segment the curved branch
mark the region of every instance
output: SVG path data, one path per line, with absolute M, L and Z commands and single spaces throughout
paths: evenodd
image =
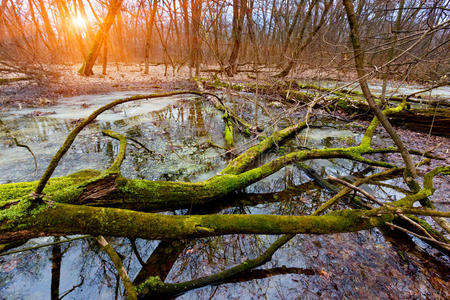
M 122 163 L 125 158 L 127 142 L 127 137 L 125 136 L 110 130 L 104 130 L 102 131 L 103 135 L 119 140 L 120 144 L 119 152 L 118 153 L 116 157 L 116 158 L 112 164 L 107 170 L 107 172 L 120 173 L 120 168 Z
M 95 120 L 97 116 L 106 111 L 120 104 L 139 100 L 166 97 L 177 95 L 191 94 L 200 96 L 204 94 L 204 93 L 196 91 L 175 91 L 171 92 L 143 95 L 138 95 L 113 101 L 110 103 L 99 108 L 92 113 L 87 117 L 70 132 L 63 144 L 59 149 L 52 159 L 44 173 L 40 179 L 36 188 L 34 192 L 36 196 L 36 199 L 42 199 L 41 195 L 47 183 L 57 166 L 59 162 L 64 155 L 68 150 L 72 144 L 79 133 L 90 123 Z

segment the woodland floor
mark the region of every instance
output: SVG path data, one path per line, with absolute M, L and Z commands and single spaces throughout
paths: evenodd
M 0 110 L 4 110 L 11 106 L 16 106 L 20 104 L 24 106 L 34 106 L 53 105 L 57 99 L 61 97 L 129 90 L 167 90 L 195 88 L 194 82 L 190 78 L 188 68 L 182 67 L 174 76 L 169 66 L 166 77 L 164 65 L 150 66 L 148 75 L 143 73 L 144 64 L 108 64 L 107 75 L 102 75 L 101 66 L 94 66 L 94 75 L 89 77 L 81 76 L 76 73 L 80 65 L 76 65 L 57 65 L 46 68 L 57 75 L 41 83 L 30 81 L 20 81 L 0 86 Z M 353 74 L 342 74 L 338 72 L 330 72 L 325 74 L 315 71 L 306 71 L 295 75 L 296 78 L 347 80 L 355 78 Z M 249 77 L 250 73 L 242 72 L 233 77 L 233 82 L 256 82 L 256 80 Z M 260 76 L 261 82 L 276 74 L 276 70 L 264 69 Z M 208 78 L 213 76 L 214 72 L 202 72 L 200 76 Z

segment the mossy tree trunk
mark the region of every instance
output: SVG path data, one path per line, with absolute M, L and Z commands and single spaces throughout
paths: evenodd
M 354 59 L 361 89 L 371 109 L 380 121 L 383 126 L 389 134 L 394 142 L 398 147 L 406 166 L 408 173 L 411 178 L 409 182 L 413 181 L 417 174 L 415 166 L 408 151 L 403 142 L 386 117 L 376 103 L 371 92 L 370 91 L 366 77 L 366 73 L 364 65 L 364 51 L 361 44 L 359 33 L 359 27 L 354 9 L 353 2 L 349 0 L 343 0 L 343 2 L 346 12 L 350 28 L 350 37 L 354 52 Z

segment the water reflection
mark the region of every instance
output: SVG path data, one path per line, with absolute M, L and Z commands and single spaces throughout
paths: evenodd
M 416 246 L 399 248 L 397 240 L 387 240 L 379 230 L 321 236 L 298 235 L 273 256 L 273 260 L 262 267 L 232 278 L 223 285 L 206 287 L 181 295 L 180 299 L 231 298 L 310 298 L 387 298 L 394 293 L 400 298 L 437 298 L 443 290 L 431 278 L 448 279 L 448 267 L 439 258 L 422 251 L 412 253 Z M 112 162 L 118 150 L 118 143 L 101 135 L 101 129 L 112 129 L 139 141 L 147 150 L 131 140 L 122 170 L 125 176 L 146 179 L 197 181 L 204 180 L 221 170 L 227 164 L 223 150 L 204 145 L 209 139 L 223 145 L 223 124 L 220 114 L 210 105 L 194 98 L 177 99 L 167 98 L 154 103 L 141 102 L 118 108 L 89 126 L 78 138 L 58 168 L 55 175 L 67 174 L 82 168 L 104 169 Z M 0 298 L 17 299 L 61 299 L 121 299 L 125 291 L 109 258 L 92 239 L 83 239 L 39 249 L 0 257 Z M 230 235 L 186 241 L 162 241 L 130 240 L 126 238 L 108 238 L 112 245 L 123 258 L 123 262 L 132 281 L 137 284 L 151 276 L 158 276 L 167 282 L 180 282 L 216 273 L 261 253 L 275 240 L 276 236 Z M 298 215 L 309 214 L 331 195 L 312 181 L 308 175 L 294 166 L 290 166 L 224 199 L 217 199 L 221 206 L 196 207 L 174 213 L 261 213 Z M 78 120 L 100 105 L 118 97 L 127 96 L 116 94 L 100 96 L 84 96 L 64 102 L 59 107 L 49 108 L 56 112 L 50 115 L 30 116 L 30 111 L 19 111 L 0 116 L 18 139 L 32 148 L 38 158 L 40 174 L 66 135 Z M 344 128 L 343 124 L 325 122 L 327 127 L 310 129 L 307 135 L 302 133 L 289 142 L 261 156 L 258 163 L 263 163 L 300 147 L 313 148 L 347 146 L 360 141 L 361 135 Z M 25 150 L 15 148 L 6 136 L 0 133 L 0 182 L 33 180 L 38 178 L 32 171 L 32 159 Z M 364 165 L 340 159 L 305 162 L 321 176 L 347 176 L 370 172 Z M 234 98 L 232 106 L 250 119 L 254 114 L 252 105 Z M 403 195 L 386 185 L 385 191 L 364 185 L 379 197 L 399 197 Z M 34 239 L 21 247 L 54 242 L 65 237 Z M 246 140 L 237 133 L 238 146 Z M 77 100 L 82 100 L 85 106 L 74 106 Z M 267 125 L 264 134 L 269 135 L 272 129 Z M 261 115 L 258 120 L 264 122 L 269 120 Z

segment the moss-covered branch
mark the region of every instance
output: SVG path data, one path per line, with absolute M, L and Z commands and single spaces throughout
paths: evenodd
M 274 146 L 283 142 L 288 138 L 291 137 L 302 129 L 306 127 L 306 122 L 301 122 L 294 125 L 285 128 L 281 130 L 274 133 L 256 145 L 250 148 L 229 163 L 221 172 L 221 174 L 238 174 L 244 171 L 248 166 L 252 164 L 257 157 Z
M 224 113 L 224 117 L 226 115 L 227 118 L 234 121 L 245 135 L 250 136 L 251 132 L 250 134 L 251 125 L 243 119 L 239 117 L 228 107 L 227 107 L 217 95 L 208 93 L 206 92 L 205 91 L 203 84 L 199 79 L 195 78 L 195 81 L 199 90 L 203 92 L 205 96 L 211 96 L 206 98 L 211 101 L 215 107 L 215 108 Z
M 0 242 L 4 243 L 14 240 L 50 235 L 67 235 L 88 233 L 94 235 L 119 236 L 126 236 L 131 238 L 158 239 L 179 239 L 234 234 L 276 234 L 291 233 L 326 234 L 364 230 L 382 225 L 387 221 L 391 221 L 394 216 L 389 214 L 379 215 L 375 213 L 367 218 L 367 211 L 355 210 L 344 210 L 330 213 L 323 216 L 289 216 L 267 215 L 196 215 L 186 216 L 145 213 L 113 208 L 102 208 L 55 203 L 50 206 L 43 204 L 32 210 L 28 210 L 18 218 L 12 216 L 4 218 L 0 226 Z
M 233 132 L 233 126 L 228 113 L 227 110 L 223 115 L 222 117 L 224 122 L 224 138 L 226 147 L 229 148 L 233 147 L 234 143 Z
M 56 202 L 126 208 L 141 211 L 157 211 L 184 208 L 194 205 L 200 205 L 215 200 L 219 197 L 223 197 L 236 190 L 241 189 L 262 179 L 276 172 L 287 165 L 296 162 L 314 159 L 320 159 L 343 158 L 386 167 L 393 166 L 387 163 L 374 161 L 363 157 L 362 154 L 384 152 L 384 149 L 358 147 L 305 150 L 289 153 L 261 166 L 236 175 L 226 174 L 215 176 L 202 182 L 193 183 L 185 182 L 154 181 L 125 178 L 116 173 L 89 171 L 79 172 L 71 176 L 56 178 L 50 182 L 45 191 L 46 195 L 44 199 Z M 32 190 L 36 183 L 31 181 L 30 183 L 23 183 L 0 185 L 1 202 L 19 200 L 28 195 Z M 235 170 L 240 170 L 243 165 L 252 160 L 243 160 L 237 162 Z M 246 158 L 257 155 L 258 150 L 250 151 Z M 12 207 L 0 212 L 0 216 L 16 208 Z M 267 144 L 273 143 L 268 139 Z M 117 158 L 121 160 L 121 154 Z
M 434 193 L 435 189 L 433 185 L 433 177 L 439 174 L 448 175 L 450 174 L 450 166 L 444 167 L 438 167 L 429 172 L 425 174 L 424 179 L 423 188 L 416 193 L 411 195 L 407 195 L 407 196 L 399 200 L 390 203 L 395 206 L 408 208 L 412 207 L 415 202 L 425 199 L 430 196 Z
M 119 151 L 114 161 L 107 171 L 116 173 L 120 173 L 120 168 L 124 159 L 125 159 L 126 150 L 127 142 L 127 137 L 123 135 L 117 133 L 110 130 L 104 130 L 102 131 L 103 135 L 111 137 L 118 140 L 120 142 L 120 146 Z

